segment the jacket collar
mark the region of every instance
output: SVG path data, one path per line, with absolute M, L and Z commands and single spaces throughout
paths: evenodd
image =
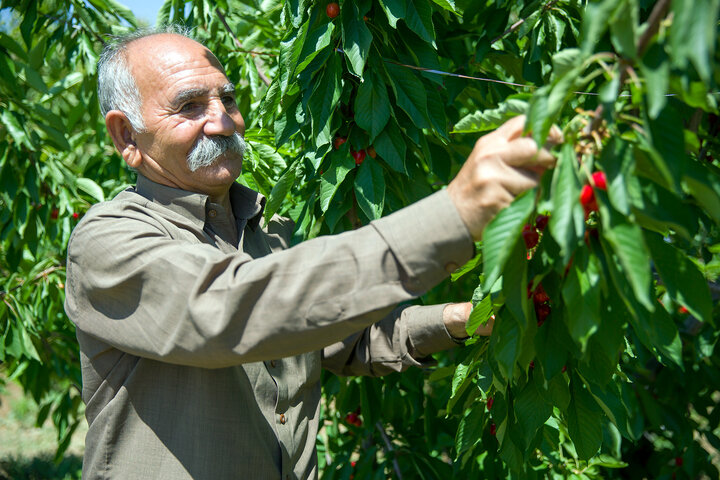
M 159 204 L 195 223 L 199 229 L 203 229 L 207 219 L 207 213 L 211 208 L 212 203 L 206 194 L 191 192 L 159 184 L 152 181 L 143 176 L 138 174 L 135 191 L 142 196 L 154 203 Z M 261 194 L 247 187 L 236 182 L 230 186 L 230 200 L 235 218 L 238 222 L 246 220 L 248 225 L 254 230 L 258 228 L 267 199 Z

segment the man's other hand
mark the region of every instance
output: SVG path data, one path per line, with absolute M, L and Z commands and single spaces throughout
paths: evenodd
M 463 339 L 468 337 L 466 329 L 466 325 L 473 308 L 471 302 L 465 302 L 446 305 L 443 311 L 443 320 L 449 334 L 456 339 Z M 494 321 L 494 316 L 484 325 L 479 326 L 475 333 L 476 335 L 489 336 L 492 332 Z
M 554 166 L 556 160 L 546 148 L 538 149 L 536 142 L 531 138 L 522 135 L 526 117 L 518 116 L 506 122 L 496 130 L 478 139 L 470 155 L 458 174 L 450 183 L 447 190 L 461 217 L 474 239 L 479 240 L 485 227 L 500 210 L 508 206 L 517 195 L 537 185 L 541 175 L 546 169 Z M 562 142 L 562 132 L 554 125 L 548 137 L 548 147 Z

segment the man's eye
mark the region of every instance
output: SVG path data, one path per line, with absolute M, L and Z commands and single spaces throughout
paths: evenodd
M 230 95 L 225 95 L 227 96 L 223 96 L 222 99 L 223 103 L 227 106 L 236 106 L 236 104 L 234 96 Z
M 193 102 L 189 102 L 181 106 L 180 111 L 182 113 L 190 113 L 195 111 L 199 108 L 199 104 Z

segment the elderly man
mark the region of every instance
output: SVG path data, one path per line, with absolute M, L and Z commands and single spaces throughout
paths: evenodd
M 108 202 L 94 206 L 74 230 L 68 249 L 66 311 L 77 327 L 83 374 L 83 393 L 89 425 L 83 470 L 84 478 L 152 479 L 313 478 L 317 476 L 315 441 L 319 423 L 320 365 L 338 373 L 379 375 L 426 363 L 429 354 L 452 346 L 463 336 L 469 304 L 395 307 L 431 288 L 473 255 L 473 243 L 493 216 L 519 193 L 536 185 L 540 171 L 554 163 L 552 155 L 521 134 L 525 120 L 517 118 L 479 141 L 459 174 L 446 189 L 354 232 L 319 238 L 289 248 L 290 222 L 276 217 L 264 228 L 260 223 L 264 202 L 261 195 L 235 182 L 242 164 L 244 121 L 220 62 L 203 45 L 176 33 L 146 33 L 129 36 L 106 48 L 99 63 L 99 93 L 108 131 L 125 162 L 138 172 L 137 185 Z

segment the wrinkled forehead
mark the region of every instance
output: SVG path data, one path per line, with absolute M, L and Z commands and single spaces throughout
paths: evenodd
M 189 82 L 199 82 L 212 81 L 216 79 L 226 79 L 222 66 L 215 56 L 207 48 L 191 39 L 175 34 L 159 34 L 141 38 L 127 46 L 127 60 L 143 99 L 148 98 L 158 93 L 170 94 L 169 90 L 186 87 Z

